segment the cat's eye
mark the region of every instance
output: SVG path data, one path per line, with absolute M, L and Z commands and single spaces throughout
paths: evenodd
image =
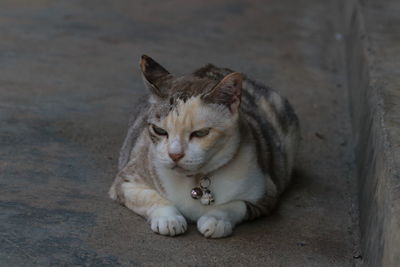
M 191 137 L 197 137 L 199 138 L 207 136 L 209 134 L 210 130 L 209 128 L 204 128 L 206 129 L 200 129 L 202 130 L 195 131 L 191 133 Z
M 161 128 L 154 125 L 151 126 L 154 132 L 159 135 L 164 136 L 168 136 L 168 132 Z

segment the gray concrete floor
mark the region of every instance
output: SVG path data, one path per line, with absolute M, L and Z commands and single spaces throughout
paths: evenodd
M 325 1 L 310 0 L 296 1 L 182 1 L 114 1 L 74 0 L 54 1 L 7 0 L 0 2 L 0 260 L 0 266 L 92 265 L 97 266 L 140 265 L 201 266 L 352 266 L 357 240 L 357 229 L 352 197 L 353 180 L 347 112 L 346 94 L 341 67 L 340 40 L 334 40 L 333 7 Z M 204 239 L 192 225 L 186 234 L 175 239 L 153 234 L 143 219 L 108 199 L 107 192 L 115 174 L 118 151 L 124 137 L 130 110 L 136 98 L 144 93 L 137 62 L 142 53 L 149 54 L 172 71 L 178 73 L 188 72 L 208 62 L 240 71 L 265 82 L 289 98 L 299 115 L 302 127 L 303 142 L 293 183 L 272 216 L 239 226 L 232 237 L 219 240 Z

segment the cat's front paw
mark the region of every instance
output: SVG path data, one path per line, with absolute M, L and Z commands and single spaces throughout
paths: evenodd
M 187 223 L 184 217 L 180 215 L 175 215 L 171 216 L 162 216 L 151 219 L 151 228 L 154 232 L 162 235 L 173 236 L 183 234 L 187 229 Z
M 200 217 L 200 218 L 197 222 L 197 227 L 198 229 L 205 237 L 218 238 L 224 237 L 230 235 L 232 232 L 232 225 L 230 221 L 226 219 L 223 219 L 212 216 L 208 216 L 207 215 Z

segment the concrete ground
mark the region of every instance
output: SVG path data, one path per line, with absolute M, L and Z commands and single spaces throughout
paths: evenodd
M 0 3 L 0 266 L 66 266 L 81 265 L 90 266 L 147 265 L 195 266 L 352 266 L 356 263 L 358 242 L 357 218 L 352 196 L 354 187 L 353 162 L 349 144 L 349 127 L 341 53 L 341 35 L 335 31 L 333 6 L 326 1 L 309 0 L 297 1 L 196 1 L 115 1 L 73 0 L 55 1 L 5 0 Z M 118 151 L 123 140 L 134 99 L 145 92 L 138 69 L 138 58 L 144 53 L 153 57 L 174 73 L 188 72 L 208 62 L 240 71 L 265 82 L 289 98 L 299 115 L 302 127 L 303 142 L 293 183 L 273 215 L 239 226 L 232 237 L 219 240 L 204 239 L 192 225 L 187 234 L 174 239 L 153 234 L 144 220 L 108 198 L 107 192 L 115 174 Z

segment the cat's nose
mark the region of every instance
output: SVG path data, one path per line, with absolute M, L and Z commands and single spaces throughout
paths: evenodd
M 170 158 L 174 161 L 175 161 L 175 162 L 184 157 L 185 154 L 183 153 L 169 153 Z

